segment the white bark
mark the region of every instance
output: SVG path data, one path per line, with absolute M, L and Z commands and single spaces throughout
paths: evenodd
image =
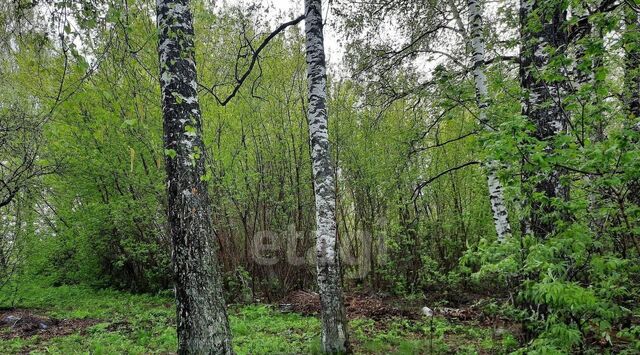
M 487 110 L 489 106 L 489 100 L 487 82 L 485 71 L 485 50 L 484 37 L 482 31 L 482 10 L 477 0 L 468 0 L 469 19 L 470 27 L 470 40 L 473 53 L 472 57 L 473 65 L 473 71 L 476 93 L 476 99 L 479 110 L 479 120 L 484 129 L 490 132 L 493 131 L 487 120 Z M 511 228 L 508 219 L 508 212 L 504 201 L 503 188 L 501 183 L 498 178 L 497 173 L 499 166 L 499 161 L 492 160 L 485 164 L 490 201 L 493 214 L 494 223 L 498 240 L 502 242 L 511 235 Z
M 335 213 L 336 202 L 334 172 L 330 159 L 327 123 L 328 117 L 326 106 L 326 70 L 322 26 L 321 0 L 305 0 L 305 19 L 307 75 L 309 95 L 308 119 L 313 173 L 316 213 L 316 228 L 317 278 L 321 303 L 322 337 L 322 350 L 327 353 L 345 353 L 349 351 L 345 312 L 343 301 Z
M 547 144 L 543 151 L 550 156 L 556 148 L 553 144 L 553 137 L 568 131 L 568 117 L 561 105 L 567 86 L 565 82 L 550 83 L 542 73 L 549 65 L 553 59 L 546 48 L 552 47 L 557 49 L 558 54 L 566 52 L 568 37 L 566 29 L 566 12 L 563 8 L 561 2 L 546 3 L 538 0 L 521 0 L 520 7 L 521 44 L 520 53 L 520 79 L 524 95 L 522 101 L 522 113 L 535 127 L 532 137 Z M 559 209 L 550 202 L 554 199 L 568 200 L 569 187 L 561 182 L 561 177 L 564 173 L 562 169 L 555 168 L 550 171 L 537 171 L 541 168 L 528 162 L 524 165 L 522 177 L 522 187 L 524 191 L 525 205 L 531 205 L 529 217 L 523 220 L 523 229 L 542 239 L 555 232 L 555 222 L 550 217 Z M 530 26 L 532 20 L 542 24 L 538 26 Z M 569 75 L 561 69 L 564 79 Z M 537 193 L 545 198 L 535 197 Z
M 640 123 L 638 120 L 640 117 L 640 48 L 629 45 L 629 49 L 626 51 L 625 60 L 624 95 L 624 102 L 629 115 L 631 128 L 640 132 Z M 636 32 L 640 31 L 640 14 L 635 11 L 629 4 L 625 4 L 624 12 L 625 26 L 625 31 L 630 32 Z M 633 36 L 628 37 L 633 38 Z
M 201 116 L 197 93 L 193 21 L 189 6 L 189 0 L 157 0 L 158 47 L 162 100 L 164 135 L 164 146 L 166 151 L 165 166 L 167 172 L 168 220 L 172 244 L 172 257 L 175 280 L 178 344 L 178 354 L 232 354 L 231 339 L 223 295 L 222 280 L 217 264 L 216 245 L 211 223 L 211 214 L 206 182 L 201 179 L 205 172 L 205 149 L 201 136 Z

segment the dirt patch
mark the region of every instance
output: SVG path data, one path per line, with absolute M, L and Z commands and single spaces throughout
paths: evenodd
M 387 319 L 400 317 L 411 320 L 418 320 L 423 318 L 422 310 L 418 304 L 404 305 L 400 303 L 398 299 L 389 297 L 385 298 L 374 294 L 347 293 L 345 297 L 345 306 L 348 319 L 361 318 L 369 318 L 376 321 L 376 326 L 384 327 Z M 523 332 L 521 324 L 502 317 L 488 315 L 483 312 L 484 300 L 476 299 L 476 303 L 464 305 L 459 308 L 445 307 L 435 307 L 431 311 L 435 316 L 445 318 L 450 322 L 465 325 L 486 328 L 492 328 L 495 336 L 501 336 L 506 333 L 510 333 L 518 339 L 523 340 Z M 280 308 L 282 312 L 294 312 L 306 315 L 317 315 L 320 311 L 320 301 L 318 293 L 303 291 L 294 291 L 281 301 Z
M 456 319 L 462 321 L 468 321 L 475 320 L 484 322 L 488 319 L 483 312 L 475 307 L 471 306 L 471 307 L 454 308 L 444 307 L 439 307 L 435 309 L 435 313 L 446 318 L 451 319 Z
M 320 310 L 320 301 L 319 296 L 316 292 L 298 291 L 292 292 L 281 301 L 279 306 L 281 311 L 286 312 L 294 312 L 306 315 L 311 315 L 318 314 Z
M 116 322 L 110 323 L 106 329 L 111 332 L 133 333 L 133 328 L 131 324 L 129 322 L 125 321 L 118 321 Z
M 11 309 L 9 310 L 0 310 L 0 339 L 6 340 L 18 337 L 25 338 L 37 335 L 45 339 L 67 335 L 78 332 L 98 323 L 98 321 L 93 319 L 57 319 L 37 314 L 31 310 L 21 309 Z
M 413 319 L 419 317 L 418 313 L 398 308 L 389 304 L 381 297 L 374 295 L 353 294 L 345 296 L 345 304 L 347 312 L 349 318 L 359 318 L 364 317 L 376 320 L 392 317 L 401 317 Z
M 365 317 L 377 320 L 392 317 L 396 317 L 400 316 L 408 318 L 414 318 L 419 317 L 418 313 L 404 310 L 391 305 L 382 298 L 376 295 L 358 294 L 347 294 L 345 297 L 345 308 L 349 319 Z M 280 310 L 286 312 L 294 312 L 306 315 L 314 315 L 320 313 L 320 299 L 318 294 L 314 292 L 300 291 L 295 291 L 291 293 L 280 302 Z

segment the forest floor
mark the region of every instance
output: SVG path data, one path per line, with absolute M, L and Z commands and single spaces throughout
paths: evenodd
M 174 307 L 172 298 L 165 296 L 136 295 L 110 290 L 95 290 L 80 286 L 42 287 L 36 284 L 27 284 L 15 290 L 7 288 L 0 291 L 0 354 L 29 353 L 71 354 L 76 353 L 107 354 L 143 354 L 156 353 L 173 354 L 177 346 L 175 331 Z M 437 353 L 500 354 L 514 350 L 518 345 L 516 327 L 497 323 L 484 318 L 471 307 L 463 308 L 437 308 L 433 319 L 421 316 L 418 309 L 405 309 L 391 305 L 373 296 L 359 295 L 347 295 L 347 308 L 352 341 L 355 353 L 366 354 L 391 353 L 412 354 Z M 320 328 L 313 293 L 297 292 L 277 305 L 230 305 L 229 312 L 235 350 L 239 354 L 295 354 L 318 353 Z

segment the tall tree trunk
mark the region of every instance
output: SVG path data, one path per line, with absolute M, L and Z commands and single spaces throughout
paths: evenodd
M 472 59 L 473 63 L 473 71 L 476 93 L 476 99 L 479 110 L 479 120 L 484 129 L 489 132 L 493 131 L 492 127 L 488 124 L 487 111 L 489 104 L 487 81 L 485 73 L 485 47 L 482 24 L 483 20 L 482 9 L 477 0 L 468 0 L 470 31 L 470 40 L 473 53 Z M 498 169 L 500 165 L 497 160 L 491 160 L 485 164 L 490 201 L 493 214 L 494 223 L 498 240 L 502 242 L 511 235 L 511 227 L 508 220 L 508 212 L 505 203 L 503 193 L 503 187 L 497 176 Z
M 624 14 L 625 24 L 625 78 L 624 97 L 625 105 L 632 122 L 634 129 L 640 130 L 640 122 L 636 122 L 640 116 L 640 44 L 640 15 L 630 5 L 625 4 Z
M 640 15 L 630 4 L 625 4 L 624 12 L 625 30 L 623 40 L 625 51 L 625 63 L 623 98 L 627 119 L 626 126 L 637 132 L 640 131 L 640 44 Z M 631 202 L 640 206 L 640 181 L 636 181 L 631 182 L 629 187 L 630 191 L 628 195 Z
M 326 69 L 323 39 L 323 30 L 321 6 L 321 0 L 305 0 L 305 15 L 307 77 L 309 93 L 308 117 L 316 211 L 316 229 L 317 277 L 321 302 L 322 348 L 325 353 L 342 353 L 349 352 L 349 348 L 345 310 L 343 300 L 335 214 L 336 198 L 334 179 L 334 169 L 330 159 L 327 123 L 328 116 L 326 106 Z
M 192 15 L 189 8 L 189 0 L 157 0 L 157 22 L 159 33 L 159 42 L 158 46 L 164 127 L 164 139 L 168 197 L 168 218 L 173 250 L 172 256 L 174 268 L 177 310 L 178 354 L 232 354 L 231 339 L 223 295 L 221 276 L 217 264 L 216 245 L 212 229 L 210 208 L 206 182 L 202 178 L 205 174 L 205 148 L 202 140 L 201 115 L 197 94 L 195 55 L 194 51 Z
M 572 87 L 573 93 L 576 97 L 575 101 L 583 107 L 579 114 L 582 115 L 582 125 L 588 125 L 582 128 L 589 133 L 590 143 L 593 146 L 605 139 L 604 125 L 605 118 L 601 104 L 605 99 L 598 89 L 602 81 L 595 75 L 602 67 L 604 63 L 603 56 L 605 49 L 600 47 L 598 51 L 588 50 L 594 47 L 603 45 L 602 30 L 589 19 L 588 9 L 584 6 L 577 5 L 572 8 L 572 15 L 578 18 L 586 18 L 587 20 L 578 22 L 578 27 L 572 30 L 577 33 L 575 45 L 575 53 L 572 76 Z M 596 189 L 588 193 L 589 203 L 586 210 L 591 213 L 590 226 L 594 233 L 601 234 L 605 222 L 599 215 L 601 204 L 600 197 L 605 191 L 598 191 L 597 184 L 598 176 L 593 174 L 589 174 L 584 177 L 586 186 L 592 186 Z
M 549 156 L 554 150 L 553 140 L 555 136 L 567 131 L 567 122 L 568 118 L 562 108 L 562 98 L 564 83 L 560 81 L 551 82 L 545 79 L 543 73 L 551 62 L 549 51 L 553 49 L 558 53 L 566 50 L 567 41 L 566 26 L 566 14 L 562 7 L 562 1 L 558 0 L 543 1 L 537 0 L 520 0 L 521 49 L 520 58 L 520 78 L 524 96 L 522 102 L 522 114 L 536 127 L 533 137 L 546 144 L 545 153 Z M 562 185 L 560 180 L 562 173 L 559 169 L 553 168 L 548 172 L 538 172 L 539 168 L 526 161 L 523 176 L 523 187 L 526 191 L 533 184 L 533 191 L 545 197 L 533 199 L 533 192 L 529 190 L 525 192 L 525 197 L 531 205 L 531 212 L 524 224 L 524 233 L 531 233 L 540 239 L 554 232 L 556 209 L 552 204 L 553 199 L 568 199 L 568 188 Z M 529 25 L 533 19 L 537 25 Z

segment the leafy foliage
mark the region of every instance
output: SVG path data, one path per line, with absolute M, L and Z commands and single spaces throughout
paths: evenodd
M 350 323 L 362 352 L 475 351 L 537 353 L 638 352 L 640 281 L 640 179 L 638 114 L 634 101 L 640 96 L 637 1 L 546 1 L 521 20 L 515 0 L 485 7 L 486 70 L 489 96 L 488 131 L 477 119 L 465 3 L 438 1 L 398 1 L 393 5 L 336 1 L 337 28 L 346 45 L 345 60 L 329 70 L 329 135 L 337 168 L 338 227 L 346 290 L 380 292 L 421 304 L 454 305 L 479 297 L 492 297 L 490 313 L 520 324 L 524 334 L 494 338 L 483 327 L 462 327 L 436 317 L 434 330 L 422 321 L 393 320 L 381 330 L 373 320 L 359 319 Z M 174 158 L 177 152 L 162 147 L 161 112 L 153 3 L 138 1 L 87 1 L 7 2 L 0 5 L 0 203 L 0 286 L 7 305 L 48 309 L 52 316 L 103 319 L 84 337 L 76 335 L 58 339 L 17 339 L 1 342 L 0 353 L 47 347 L 53 352 L 166 352 L 176 348 L 171 301 L 171 253 L 166 231 L 165 157 Z M 273 38 L 232 100 L 223 106 L 218 98 L 232 93 L 259 43 L 274 25 L 259 5 L 215 7 L 205 0 L 193 2 L 203 132 L 208 166 L 201 179 L 208 182 L 227 300 L 231 303 L 275 302 L 294 289 L 314 289 L 314 207 L 307 125 L 306 69 L 302 32 L 294 27 Z M 318 323 L 313 319 L 277 313 L 267 306 L 233 307 L 231 320 L 238 352 L 317 352 Z M 497 159 L 514 235 L 503 243 L 496 242 L 483 161 Z M 551 135 L 541 135 L 543 124 L 522 109 L 523 102 L 542 97 L 537 103 L 539 110 L 554 109 L 564 128 Z M 551 23 L 561 45 L 539 43 L 538 60 L 528 67 L 516 55 L 522 44 L 534 46 Z M 266 253 L 277 261 L 265 266 L 254 250 L 264 231 L 273 232 L 275 250 Z M 542 96 L 523 83 L 522 73 L 540 85 Z M 109 330 L 113 324 L 127 319 L 131 329 Z M 50 289 L 24 283 L 29 279 L 42 280 Z M 307 261 L 291 264 L 290 254 Z

